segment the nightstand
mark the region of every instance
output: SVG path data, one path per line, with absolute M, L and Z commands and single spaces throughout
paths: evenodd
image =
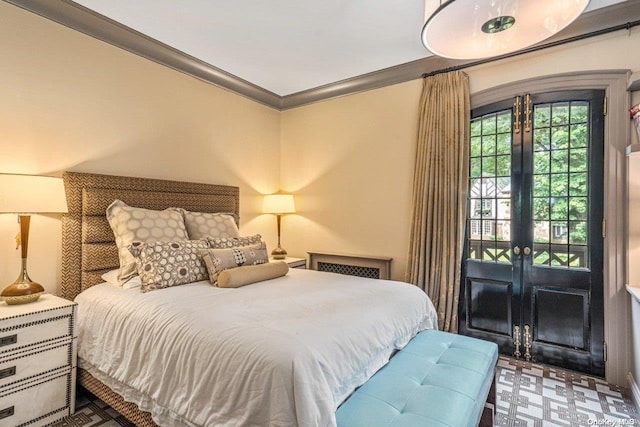
M 20 305 L 8 305 L 4 302 L 0 303 L 0 427 L 24 425 L 45 426 L 74 413 L 75 407 L 76 360 L 77 340 L 75 324 L 77 304 L 50 294 L 44 294 L 36 302 Z
M 281 260 L 277 260 L 272 258 L 270 258 L 270 262 L 285 261 L 289 266 L 291 268 L 306 269 L 306 260 L 305 258 L 286 257 L 286 258 Z

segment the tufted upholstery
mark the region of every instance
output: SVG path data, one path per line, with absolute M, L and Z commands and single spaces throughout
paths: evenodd
M 477 426 L 493 380 L 498 354 L 497 344 L 468 337 L 432 330 L 427 330 L 420 333 L 386 365 L 350 396 L 336 411 L 337 427 L 434 427 L 447 426 L 452 427 Z

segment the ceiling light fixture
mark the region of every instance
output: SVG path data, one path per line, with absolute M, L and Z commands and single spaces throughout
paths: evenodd
M 425 24 L 422 30 L 422 42 L 429 51 L 438 56 L 455 59 L 479 59 L 507 54 L 533 45 L 550 37 L 565 28 L 579 16 L 589 4 L 589 0 L 425 0 Z

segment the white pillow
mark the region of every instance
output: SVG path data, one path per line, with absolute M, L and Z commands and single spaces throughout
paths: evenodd
M 121 286 L 118 280 L 119 269 L 115 269 L 108 272 L 104 273 L 101 277 L 105 282 L 117 287 L 120 287 L 124 289 L 136 289 L 141 287 L 141 280 L 139 276 L 135 276 L 127 281 Z

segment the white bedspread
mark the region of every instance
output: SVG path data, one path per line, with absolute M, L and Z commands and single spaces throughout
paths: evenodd
M 153 415 L 154 421 L 163 426 L 307 426 L 312 427 L 335 426 L 335 409 L 348 395 L 387 362 L 394 349 L 402 348 L 420 330 L 437 327 L 434 306 L 419 288 L 401 282 L 383 281 L 292 268 L 287 276 L 235 289 L 220 289 L 203 282 L 143 293 L 136 289 L 126 290 L 107 284 L 97 285 L 78 295 L 79 365 L 114 390 Z

